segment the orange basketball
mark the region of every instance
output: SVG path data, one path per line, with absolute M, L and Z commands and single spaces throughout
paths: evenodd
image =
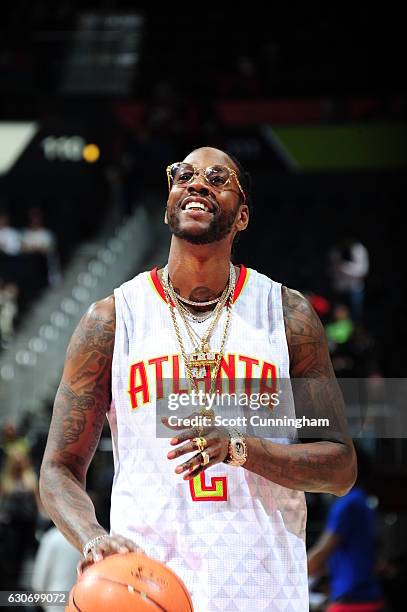
M 180 578 L 170 569 L 160 562 L 140 553 L 127 553 L 108 556 L 103 560 L 92 565 L 80 576 L 71 591 L 66 612 L 135 612 L 193 612 L 193 607 L 191 599 L 186 587 Z

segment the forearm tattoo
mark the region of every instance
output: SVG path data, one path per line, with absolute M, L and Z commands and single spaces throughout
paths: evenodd
M 98 444 L 110 398 L 111 366 L 115 332 L 115 322 L 113 297 L 93 305 L 79 323 L 68 346 L 63 376 L 55 399 L 54 408 L 41 474 L 41 493 L 44 504 L 55 522 L 64 532 L 69 539 L 77 545 L 87 536 L 89 529 L 97 528 L 93 505 L 85 490 L 86 472 Z

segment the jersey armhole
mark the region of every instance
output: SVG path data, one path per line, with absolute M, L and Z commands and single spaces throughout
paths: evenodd
M 280 303 L 279 305 L 279 309 L 281 313 L 282 321 L 283 340 L 284 346 L 286 350 L 288 363 L 288 373 L 290 373 L 291 361 L 290 349 L 288 339 L 285 321 L 284 315 L 283 298 L 283 284 L 278 283 L 279 287 L 279 291 L 278 295 Z M 270 315 L 270 310 L 273 306 L 273 285 L 271 285 L 269 294 L 268 307 L 269 332 L 271 332 L 272 326 L 272 318 Z
M 116 352 L 118 329 L 118 310 L 119 294 L 120 288 L 115 288 L 113 294 L 114 301 L 115 319 L 115 335 L 113 345 L 112 360 L 111 365 L 110 388 L 110 400 L 109 407 L 106 413 L 108 415 L 113 413 L 115 408 L 115 404 L 113 394 L 113 376 L 115 369 Z

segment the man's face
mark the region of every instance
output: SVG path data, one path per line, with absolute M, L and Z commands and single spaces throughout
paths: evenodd
M 230 181 L 222 187 L 215 187 L 207 182 L 202 171 L 209 166 L 218 165 L 226 166 L 238 172 L 234 164 L 226 154 L 219 150 L 211 148 L 203 148 L 195 151 L 185 158 L 184 162 L 193 164 L 201 170 L 190 182 L 182 184 L 173 184 L 169 196 L 167 204 L 166 221 L 172 234 L 194 244 L 207 244 L 221 240 L 230 234 L 232 239 L 236 232 L 246 228 L 248 220 L 248 210 L 246 205 L 241 205 L 241 194 L 236 177 L 232 176 Z M 205 210 L 193 206 L 193 202 L 204 205 Z
M 72 444 L 78 441 L 79 437 L 83 433 L 85 426 L 85 420 L 82 409 L 74 408 L 69 412 L 71 413 L 64 418 L 65 436 L 65 440 L 68 444 Z

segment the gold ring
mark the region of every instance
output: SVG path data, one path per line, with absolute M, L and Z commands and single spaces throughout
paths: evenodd
M 192 440 L 200 452 L 204 451 L 207 446 L 207 440 L 203 437 L 197 437 Z
M 202 451 L 201 454 L 203 461 L 202 460 L 201 465 L 205 466 L 206 465 L 209 463 L 210 459 L 209 455 L 206 451 Z

